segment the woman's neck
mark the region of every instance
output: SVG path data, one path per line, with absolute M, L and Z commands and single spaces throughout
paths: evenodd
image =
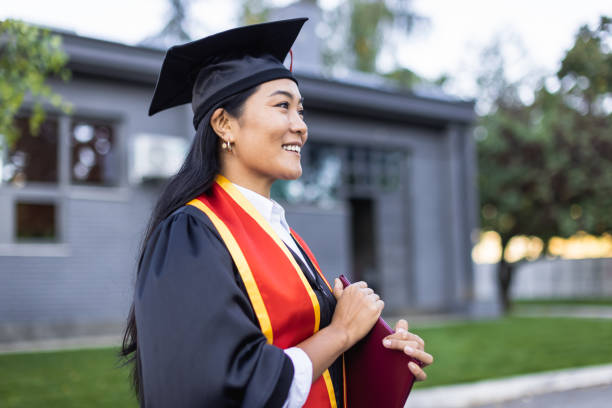
M 274 180 L 262 179 L 260 178 L 250 177 L 239 172 L 233 171 L 227 168 L 221 168 L 220 174 L 227 178 L 231 182 L 240 186 L 246 188 L 255 192 L 267 198 L 270 198 L 270 191 Z

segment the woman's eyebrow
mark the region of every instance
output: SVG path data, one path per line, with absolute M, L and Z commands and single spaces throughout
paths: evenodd
M 269 97 L 277 95 L 282 95 L 286 96 L 291 99 L 295 99 L 294 95 L 291 92 L 282 90 L 278 90 L 269 95 Z M 303 103 L 304 99 L 302 96 L 299 101 L 299 103 Z

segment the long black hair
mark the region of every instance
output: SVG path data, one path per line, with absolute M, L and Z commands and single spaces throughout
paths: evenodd
M 219 152 L 219 138 L 210 125 L 210 119 L 215 109 L 211 109 L 199 123 L 196 132 L 195 136 L 185 160 L 179 171 L 164 186 L 153 210 L 139 250 L 137 274 L 140 269 L 145 249 L 150 238 L 157 227 L 165 218 L 194 198 L 209 192 L 220 169 Z M 132 364 L 132 385 L 142 407 L 143 399 L 140 356 L 137 339 L 137 330 L 135 316 L 134 304 L 132 303 L 123 337 L 120 357 Z M 259 87 L 255 86 L 228 98 L 217 106 L 222 108 L 231 116 L 239 119 L 242 115 L 245 102 Z

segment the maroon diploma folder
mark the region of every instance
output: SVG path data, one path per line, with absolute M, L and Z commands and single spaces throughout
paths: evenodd
M 347 397 L 347 408 L 403 408 L 414 382 L 414 377 L 407 365 L 411 360 L 420 365 L 419 361 L 412 358 L 401 351 L 388 349 L 383 346 L 382 341 L 385 337 L 394 332 L 383 319 L 379 318 L 372 330 L 360 341 L 345 353 Z M 351 283 L 342 274 L 339 278 L 345 287 Z

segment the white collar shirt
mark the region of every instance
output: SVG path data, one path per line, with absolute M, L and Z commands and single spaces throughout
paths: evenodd
M 247 199 L 272 227 L 280 238 L 294 253 L 298 255 L 313 277 L 314 273 L 298 247 L 295 241 L 291 236 L 290 229 L 285 217 L 285 210 L 279 203 L 272 199 L 270 199 L 242 186 L 232 183 Z

